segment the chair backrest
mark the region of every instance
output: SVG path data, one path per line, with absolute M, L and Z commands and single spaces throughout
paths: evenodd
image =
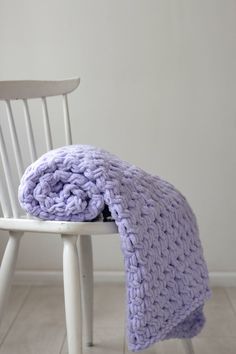
M 44 125 L 44 131 L 47 151 L 53 149 L 52 136 L 50 126 L 48 105 L 47 101 L 47 97 L 54 96 L 62 96 L 63 114 L 64 119 L 65 137 L 66 144 L 72 144 L 71 128 L 68 103 L 68 94 L 76 89 L 80 82 L 79 78 L 58 81 L 46 81 L 34 80 L 18 81 L 0 81 L 0 101 L 5 101 L 6 114 L 11 138 L 11 142 L 15 160 L 17 171 L 19 181 L 24 171 L 25 166 L 23 165 L 22 150 L 19 141 L 11 101 L 16 100 L 21 100 L 25 119 L 25 126 L 30 154 L 32 163 L 37 159 L 35 140 L 33 132 L 32 123 L 28 100 L 33 99 L 40 99 L 42 106 L 42 118 Z M 17 197 L 17 192 L 14 186 L 10 164 L 6 142 L 3 135 L 3 131 L 0 124 L 0 157 L 3 170 L 0 176 L 0 201 L 3 217 L 19 217 L 19 205 Z

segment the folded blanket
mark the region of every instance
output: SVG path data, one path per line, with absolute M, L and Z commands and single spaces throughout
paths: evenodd
M 48 152 L 27 168 L 22 178 L 19 190 L 19 200 L 22 207 L 30 214 L 44 220 L 90 221 L 96 219 L 104 209 L 106 204 L 117 225 L 121 239 L 121 247 L 123 252 L 126 275 L 127 303 L 127 324 L 129 349 L 135 351 L 141 350 L 160 340 L 171 338 L 189 338 L 198 334 L 204 324 L 203 305 L 205 301 L 210 295 L 207 266 L 204 260 L 195 217 L 184 196 L 169 183 L 158 177 L 150 175 L 141 169 L 124 161 L 101 149 L 86 145 L 74 145 L 64 147 Z

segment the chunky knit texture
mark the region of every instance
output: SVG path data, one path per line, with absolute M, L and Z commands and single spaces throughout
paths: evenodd
M 26 169 L 19 188 L 19 198 L 21 206 L 30 214 L 45 220 L 57 220 L 78 221 L 95 220 L 107 205 L 117 225 L 120 235 L 126 273 L 127 303 L 127 325 L 129 349 L 135 351 L 142 350 L 157 341 L 170 338 L 187 338 L 195 336 L 204 325 L 203 304 L 210 294 L 208 286 L 208 271 L 204 260 L 195 217 L 185 198 L 171 184 L 156 176 L 152 176 L 141 169 L 122 160 L 106 151 L 87 145 L 74 145 L 61 148 L 48 152 Z

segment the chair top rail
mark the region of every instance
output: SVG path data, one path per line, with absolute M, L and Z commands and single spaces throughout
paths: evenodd
M 80 78 L 74 78 L 70 79 L 53 81 L 33 80 L 2 81 L 0 81 L 0 100 L 6 100 L 29 99 L 47 97 L 52 96 L 65 95 L 75 90 L 78 86 L 80 82 Z

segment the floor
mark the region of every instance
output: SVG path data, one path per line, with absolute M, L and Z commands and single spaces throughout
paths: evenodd
M 0 329 L 0 354 L 67 354 L 66 336 L 63 301 L 63 288 L 43 286 L 38 287 L 16 286 L 12 290 L 7 310 Z M 100 283 L 95 285 L 95 300 L 94 347 L 90 348 L 84 347 L 84 354 L 129 354 L 126 343 L 124 324 L 124 287 L 120 284 L 104 284 Z M 208 302 L 205 308 L 207 323 L 201 334 L 193 340 L 195 354 L 236 354 L 236 288 L 214 288 L 212 299 Z M 181 341 L 176 340 L 162 342 L 143 352 L 147 354 L 185 354 Z

